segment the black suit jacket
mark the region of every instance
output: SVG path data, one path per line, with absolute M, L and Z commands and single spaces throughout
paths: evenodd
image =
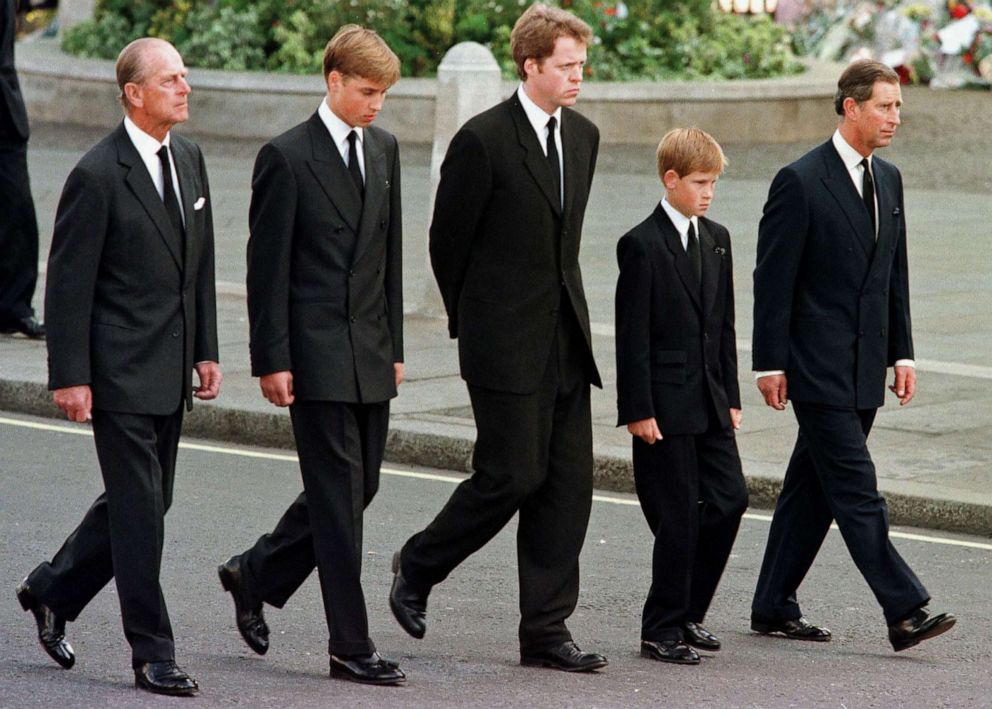
M 260 151 L 255 163 L 250 204 L 247 283 L 252 371 L 254 376 L 292 370 L 295 399 L 349 402 L 381 402 L 397 396 L 393 363 L 403 361 L 402 238 L 400 195 L 400 166 L 397 140 L 389 133 L 373 126 L 364 129 L 365 193 L 364 205 L 330 134 L 316 112 L 310 119 L 268 142 Z
M 785 370 L 791 400 L 859 409 L 876 408 L 884 403 L 886 369 L 898 359 L 913 358 L 909 298 L 905 219 L 901 175 L 894 166 L 876 157 L 872 161 L 878 207 L 878 236 L 875 242 L 867 209 L 830 140 L 780 171 L 772 183 L 759 230 L 754 285 L 753 367 L 756 371 Z
M 547 363 L 563 298 L 567 298 L 576 315 L 587 347 L 591 382 L 602 386 L 593 361 L 588 313 L 578 259 L 582 224 L 598 152 L 599 130 L 586 118 L 566 108 L 562 111 L 561 134 L 564 169 L 564 208 L 556 191 L 549 163 L 515 93 L 510 99 L 470 119 L 453 137 L 443 163 L 430 232 L 430 252 L 433 269 L 448 315 L 450 336 L 458 338 L 461 374 L 469 384 L 493 390 L 524 394 L 535 392 Z
M 192 407 L 192 372 L 195 362 L 218 360 L 214 271 L 214 242 L 209 188 L 203 156 L 196 145 L 173 131 L 171 141 L 185 218 L 185 249 L 170 222 L 167 211 L 144 164 L 122 124 L 83 156 L 67 178 L 58 207 L 48 267 L 45 304 L 50 389 L 86 384 L 92 387 L 94 408 L 130 413 L 164 415 L 175 413 L 183 398 Z
M 615 299 L 616 346 L 619 425 L 654 417 L 663 435 L 699 434 L 709 429 L 709 412 L 711 403 L 723 427 L 730 427 L 729 408 L 741 408 L 737 370 L 732 254 L 729 233 L 723 226 L 701 216 L 698 221 L 703 283 L 697 279 L 675 226 L 659 203 L 653 214 L 621 238 L 616 249 L 620 270 Z
M 28 120 L 15 69 L 14 49 L 16 26 L 16 0 L 0 0 L 0 142 L 16 144 L 27 142 L 29 135 Z

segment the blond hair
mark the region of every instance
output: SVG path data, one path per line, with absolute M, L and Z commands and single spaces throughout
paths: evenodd
M 332 71 L 336 71 L 346 77 L 360 77 L 378 84 L 390 86 L 396 83 L 400 76 L 400 60 L 381 37 L 374 31 L 355 24 L 348 24 L 341 27 L 326 45 L 323 60 L 323 72 L 325 80 Z
M 592 42 L 593 32 L 589 25 L 569 12 L 541 4 L 536 2 L 524 12 L 515 23 L 511 33 L 511 50 L 519 78 L 525 81 L 527 77 L 524 66 L 527 59 L 533 59 L 540 63 L 553 53 L 556 40 L 564 36 L 571 37 L 577 42 L 587 46 Z
M 666 171 L 673 170 L 680 178 L 697 171 L 712 173 L 722 173 L 727 164 L 727 160 L 718 142 L 710 135 L 698 127 L 672 129 L 665 134 L 658 146 L 656 154 L 658 175 L 663 181 Z

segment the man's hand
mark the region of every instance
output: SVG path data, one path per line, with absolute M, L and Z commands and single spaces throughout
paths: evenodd
M 663 439 L 662 434 L 657 424 L 656 418 L 652 417 L 627 424 L 627 430 L 634 436 L 639 438 L 649 445 L 654 444 L 655 442 Z
M 204 361 L 195 364 L 194 368 L 197 373 L 200 385 L 193 388 L 193 393 L 195 397 L 201 400 L 210 400 L 216 398 L 219 394 L 222 375 L 218 362 Z
M 92 416 L 92 393 L 90 385 L 80 385 L 53 390 L 53 401 L 67 416 L 70 421 L 83 422 L 91 420 Z
M 915 395 L 916 387 L 916 372 L 915 367 L 907 366 L 894 366 L 894 384 L 888 388 L 899 398 L 900 405 L 904 405 L 909 403 Z
M 765 375 L 757 379 L 757 385 L 767 405 L 779 411 L 784 410 L 787 402 L 787 380 L 786 375 L 782 374 Z
M 404 362 L 394 362 L 394 371 L 395 385 L 398 389 L 400 385 L 404 380 Z
M 263 395 L 266 399 L 275 405 L 280 407 L 284 407 L 292 404 L 294 400 L 293 387 L 293 376 L 291 371 L 287 370 L 264 375 L 260 379 L 260 384 Z
M 730 408 L 729 411 L 730 419 L 734 430 L 739 430 L 741 426 L 742 420 L 742 409 Z

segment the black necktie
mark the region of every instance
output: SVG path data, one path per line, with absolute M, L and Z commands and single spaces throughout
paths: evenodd
M 694 273 L 701 283 L 701 260 L 700 247 L 695 228 L 690 220 L 687 236 L 687 254 Z
M 864 169 L 863 176 L 863 183 L 862 196 L 871 221 L 873 238 L 875 237 L 876 229 L 875 195 L 874 182 L 870 171 L 868 158 L 864 158 L 860 163 Z
M 185 240 L 185 232 L 179 202 L 173 186 L 171 163 L 167 146 L 162 146 L 157 153 L 162 166 L 163 176 L 163 201 L 170 220 L 181 243 Z
M 364 182 L 359 164 L 356 146 L 357 138 L 357 133 L 353 129 L 348 135 L 349 150 L 348 163 L 348 170 L 354 182 L 360 197 L 364 201 Z
M 561 206 L 562 194 L 560 162 L 555 139 L 556 119 L 553 115 L 547 123 L 548 132 L 547 141 L 547 157 L 552 174 L 555 193 L 559 199 L 559 203 Z

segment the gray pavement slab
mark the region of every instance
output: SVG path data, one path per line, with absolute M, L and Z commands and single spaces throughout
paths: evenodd
M 988 239 L 992 182 L 987 165 L 992 149 L 992 101 L 987 93 L 909 90 L 899 136 L 882 155 L 902 168 L 906 186 L 913 316 L 920 381 L 918 397 L 907 407 L 898 407 L 893 399 L 880 412 L 871 443 L 881 489 L 888 494 L 894 520 L 992 535 L 992 458 L 987 431 L 992 423 L 992 368 L 988 355 L 992 338 L 992 239 Z M 247 212 L 252 164 L 261 140 L 201 139 L 210 172 L 217 243 L 219 326 L 224 383 L 219 401 L 199 406 L 187 425 L 196 434 L 275 445 L 291 445 L 287 415 L 264 402 L 249 371 L 244 283 Z M 651 211 L 660 194 L 652 153 L 641 148 L 611 146 L 602 150 L 585 223 L 581 259 L 594 332 L 594 347 L 606 388 L 592 392 L 598 485 L 630 490 L 628 434 L 615 426 L 615 371 L 612 333 L 616 239 Z M 711 216 L 729 226 L 733 238 L 740 368 L 746 418 L 738 439 L 754 505 L 772 505 L 797 431 L 791 413 L 772 412 L 762 404 L 750 374 L 751 280 L 758 224 L 768 185 L 776 170 L 812 145 L 725 145 L 731 166 L 720 182 Z M 390 459 L 468 469 L 474 431 L 467 394 L 458 374 L 456 344 L 448 338 L 443 321 L 409 313 L 405 326 L 407 380 L 393 406 Z M 37 124 L 28 152 L 41 233 L 43 259 L 47 255 L 56 204 L 64 179 L 79 156 L 102 136 L 102 131 L 68 125 Z M 410 307 L 433 282 L 424 259 L 429 199 L 429 145 L 402 145 L 405 252 L 405 295 Z M 0 407 L 55 416 L 45 394 L 46 366 L 44 344 L 4 336 L 0 340 Z M 940 126 L 946 113 L 973 117 L 952 134 Z M 44 273 L 34 302 L 41 312 Z

